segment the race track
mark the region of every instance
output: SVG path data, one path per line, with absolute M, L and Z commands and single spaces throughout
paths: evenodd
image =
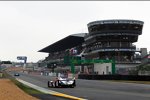
M 150 100 L 150 85 L 141 84 L 129 83 L 113 82 L 109 81 L 93 80 L 87 80 L 77 79 L 76 81 L 76 85 L 78 85 L 74 88 L 49 88 L 47 86 L 47 82 L 50 78 L 50 76 L 32 75 L 31 74 L 19 73 L 21 74 L 18 78 L 36 85 L 42 87 L 59 92 L 74 96 L 90 100 Z M 13 72 L 9 73 L 13 76 Z

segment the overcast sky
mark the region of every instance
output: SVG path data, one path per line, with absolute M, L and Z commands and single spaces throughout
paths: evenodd
M 46 1 L 5 1 L 0 1 L 0 56 L 0 60 L 4 60 L 17 61 L 16 56 L 28 56 L 28 62 L 36 62 L 41 59 L 43 59 L 48 56 L 48 54 L 39 52 L 37 51 L 65 37 L 71 34 L 86 32 L 88 32 L 87 27 L 87 23 L 98 20 L 117 19 L 131 19 L 144 21 L 143 34 L 139 36 L 138 42 L 134 44 L 139 48 L 147 47 L 150 52 L 150 2 L 148 1 L 105 1 L 107 2 L 101 1 Z

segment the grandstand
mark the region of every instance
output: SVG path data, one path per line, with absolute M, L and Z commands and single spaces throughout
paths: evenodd
M 142 34 L 142 30 L 144 22 L 143 21 L 135 20 L 120 20 L 114 19 L 116 20 L 106 20 L 94 21 L 87 24 L 89 33 L 74 34 L 64 38 L 55 43 L 48 46 L 43 49 L 42 49 L 38 52 L 44 52 L 49 53 L 49 56 L 44 59 L 46 60 L 44 60 L 49 66 L 53 67 L 54 64 L 57 64 L 57 66 L 64 67 L 69 65 L 64 64 L 64 57 L 69 56 L 78 56 L 76 55 L 84 56 L 84 59 L 94 59 L 111 60 L 115 60 L 116 64 L 116 72 L 119 74 L 129 74 L 129 71 L 133 69 L 138 65 L 142 62 L 141 61 L 143 49 L 137 49 L 136 45 L 134 45 L 138 40 L 138 36 Z M 97 72 L 97 68 L 100 68 L 97 66 L 102 66 L 99 64 L 95 64 L 91 65 L 87 65 L 83 68 L 79 68 L 83 70 L 82 71 L 88 70 L 89 73 Z M 110 70 L 109 66 L 105 66 L 109 68 Z M 106 72 L 108 71 L 103 71 Z

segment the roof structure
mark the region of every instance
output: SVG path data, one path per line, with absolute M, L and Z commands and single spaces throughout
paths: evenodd
M 86 25 L 89 27 L 94 25 L 105 24 L 137 24 L 142 25 L 145 23 L 143 21 L 135 20 L 119 19 L 113 19 L 111 20 L 100 20 L 91 22 Z
M 41 52 L 50 53 L 62 51 L 68 49 L 79 45 L 83 43 L 84 41 L 84 37 L 86 33 L 81 33 L 77 34 L 73 34 L 66 37 L 48 46 L 38 51 Z

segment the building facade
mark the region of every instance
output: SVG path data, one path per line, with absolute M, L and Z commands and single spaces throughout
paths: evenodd
M 137 66 L 140 63 L 137 58 L 136 53 L 141 53 L 141 50 L 137 49 L 136 46 L 137 45 L 132 44 L 138 41 L 138 36 L 142 34 L 143 23 L 142 21 L 134 20 L 101 20 L 103 21 L 98 21 L 90 22 L 88 25 L 87 24 L 89 33 L 85 36 L 85 49 L 86 47 L 85 58 L 88 59 L 106 59 L 106 60 L 110 59 L 114 59 L 116 63 L 116 68 L 118 73 L 122 73 L 127 74 L 126 72 L 133 67 Z
M 71 35 L 47 47 L 39 51 L 49 53 L 49 56 L 43 61 L 46 61 L 49 65 L 47 66 L 51 66 L 54 67 L 53 65 L 57 63 L 60 66 L 65 66 L 64 61 L 64 57 L 69 56 L 76 56 L 80 55 L 81 59 L 92 59 L 111 60 L 115 60 L 116 66 L 116 73 L 119 74 L 129 74 L 129 71 L 133 69 L 138 65 L 141 63 L 141 59 L 144 54 L 146 53 L 144 48 L 142 49 L 138 49 L 135 44 L 138 40 L 138 36 L 142 34 L 143 25 L 144 23 L 143 21 L 135 20 L 102 20 L 98 21 L 94 21 L 87 24 L 88 30 L 90 32 L 82 34 Z M 89 74 L 91 73 L 102 74 L 111 74 L 111 63 L 105 64 L 97 63 L 93 63 L 95 64 L 89 64 L 80 66 L 80 70 L 81 72 L 85 72 Z

